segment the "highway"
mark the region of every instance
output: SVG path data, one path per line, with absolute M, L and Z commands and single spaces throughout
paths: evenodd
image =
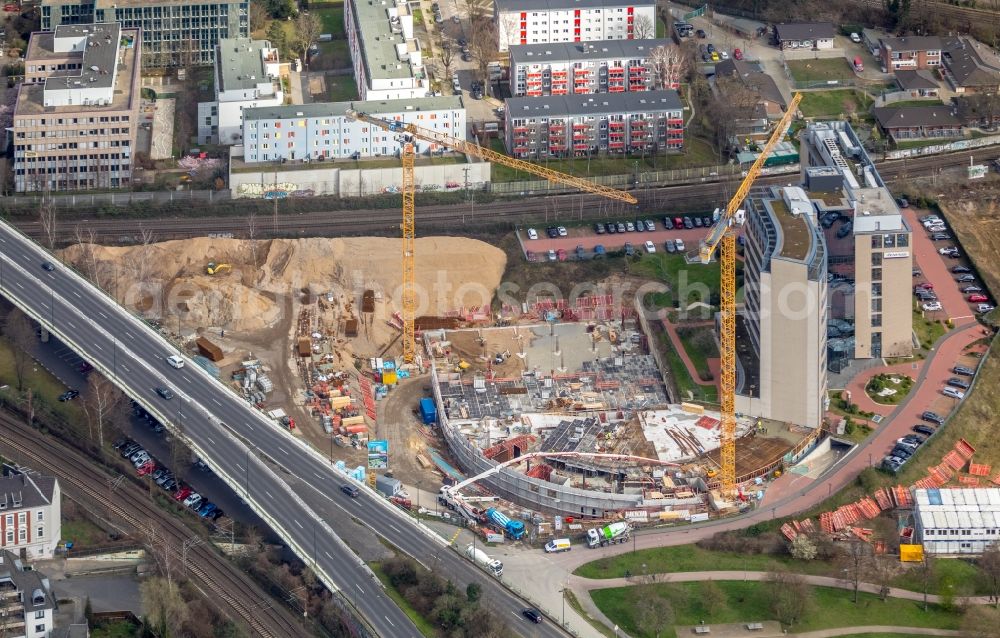
M 463 588 L 472 580 L 483 586 L 483 597 L 518 634 L 526 636 L 566 636 L 556 624 L 529 625 L 520 615 L 525 603 L 445 545 L 445 541 L 364 488 L 356 499 L 342 493 L 339 486 L 347 482 L 328 462 L 258 412 L 191 362 L 180 370 L 170 367 L 164 359 L 176 351 L 171 344 L 116 305 L 113 301 L 5 223 L 0 223 L 0 292 L 103 371 L 127 393 L 187 438 L 196 452 L 270 523 L 307 565 L 314 566 L 324 583 L 353 603 L 377 634 L 388 638 L 421 636 L 414 625 L 383 591 L 379 581 L 316 514 L 316 510 L 341 510 L 373 529 L 388 542 L 429 566 L 430 557 L 436 556 L 436 570 Z M 280 475 L 287 470 L 316 488 L 294 493 Z M 175 396 L 167 401 L 156 393 L 155 387 L 168 386 Z M 41 268 L 44 261 L 54 263 L 53 272 Z

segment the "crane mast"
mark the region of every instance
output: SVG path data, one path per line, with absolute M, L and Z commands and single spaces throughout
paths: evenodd
M 721 243 L 720 322 L 720 350 L 721 362 L 720 397 L 721 411 L 720 472 L 721 492 L 726 498 L 736 494 L 735 444 L 736 422 L 735 412 L 736 368 L 735 320 L 736 316 L 736 227 L 743 222 L 743 212 L 740 208 L 770 153 L 784 135 L 802 98 L 802 94 L 795 94 L 785 113 L 766 144 L 749 170 L 718 221 L 699 247 L 699 258 L 702 263 L 709 263 L 716 249 Z

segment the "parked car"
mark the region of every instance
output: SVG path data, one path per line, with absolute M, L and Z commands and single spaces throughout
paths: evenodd
M 624 223 L 625 229 L 628 232 L 635 232 L 635 227 L 633 222 L 631 221 L 627 221 Z
M 835 211 L 831 211 L 831 212 L 824 214 L 821 219 L 821 225 L 825 228 L 831 228 L 834 223 L 840 218 L 840 213 Z
M 712 219 L 708 216 L 704 216 L 702 219 L 703 226 L 707 228 L 712 226 Z
M 685 250 L 685 246 L 683 240 L 680 238 L 676 238 L 674 241 L 677 252 L 682 252 Z
M 598 224 L 594 224 L 594 230 L 596 234 L 600 235 L 605 233 L 605 226 L 600 223 L 596 223 Z
M 982 292 L 982 288 L 978 286 L 971 285 L 961 288 L 961 292 L 966 294 L 973 293 Z
M 994 310 L 995 306 L 991 304 L 987 303 L 980 303 L 977 307 L 977 313 L 986 313 Z
M 739 61 L 743 61 L 744 57 L 742 50 L 739 48 L 734 48 L 732 56 L 735 60 Z
M 956 281 L 960 283 L 971 283 L 976 281 L 975 275 L 970 274 L 964 274 L 956 277 Z
M 861 38 L 858 33 L 854 32 L 852 32 L 849 37 L 850 37 L 851 41 L 855 43 L 859 43 L 861 42 Z
M 656 252 L 655 244 L 652 241 L 648 240 L 644 244 L 644 248 L 647 253 L 651 254 Z
M 967 274 L 972 273 L 971 268 L 963 266 L 955 266 L 951 268 L 951 272 L 955 274 Z
M 974 370 L 968 367 L 960 365 L 957 365 L 952 368 L 952 372 L 959 375 L 964 376 L 974 376 L 975 372 Z
M 557 261 L 558 259 L 557 253 L 554 249 L 550 249 L 547 254 L 547 257 L 548 261 Z
M 625 224 L 621 222 L 617 222 L 616 225 L 616 229 L 617 233 L 624 233 L 628 231 L 626 224 Z
M 536 230 L 534 228 L 530 228 L 528 229 L 527 230 L 527 236 L 529 240 L 534 240 L 538 239 L 538 235 Z
M 952 238 L 950 234 L 946 232 L 935 232 L 931 234 L 931 241 L 938 241 L 949 240 Z
M 696 33 L 696 37 L 700 39 L 704 39 L 708 36 L 704 29 L 697 29 L 695 33 Z
M 546 233 L 549 238 L 557 238 L 559 235 L 558 227 L 551 226 L 546 228 Z
M 60 402 L 64 402 L 72 400 L 80 396 L 79 390 L 71 389 L 59 395 L 58 399 Z
M 646 231 L 651 232 L 656 230 L 656 226 L 654 222 L 651 220 L 646 219 L 644 223 L 645 223 L 645 227 Z
M 634 246 L 629 242 L 624 243 L 624 249 L 625 255 L 630 257 L 634 255 L 635 251 Z
M 637 219 L 636 221 L 635 219 L 635 224 L 636 232 L 642 232 L 646 231 L 645 223 L 644 220 L 641 220 Z
M 988 301 L 988 297 L 981 293 L 975 293 L 968 295 L 967 300 L 970 302 L 974 302 L 979 303 Z
M 566 228 L 562 226 L 558 226 L 557 229 L 558 236 L 562 237 L 566 237 L 568 234 L 568 232 Z
M 609 222 L 605 224 L 605 228 L 608 233 L 612 234 L 616 233 L 616 224 L 612 222 Z
M 198 511 L 200 517 L 204 518 L 210 515 L 213 511 L 217 509 L 216 505 L 210 502 L 201 507 Z
M 679 229 L 684 226 L 683 218 L 679 217 L 675 217 L 673 220 L 673 224 L 675 228 Z
M 961 390 L 948 386 L 947 386 L 942 389 L 942 394 L 949 397 L 954 398 L 959 400 L 964 399 L 965 394 Z
M 942 425 L 944 422 L 944 417 L 943 417 L 932 411 L 924 411 L 921 415 L 921 419 L 928 421 L 937 425 Z
M 911 429 L 915 432 L 929 436 L 934 435 L 935 429 L 931 427 L 924 424 L 917 424 Z
M 562 262 L 567 260 L 567 253 L 565 249 L 560 248 L 556 250 L 556 252 L 557 260 Z
M 145 476 L 153 473 L 156 468 L 155 462 L 148 460 L 137 468 L 138 476 Z
M 946 246 L 938 249 L 939 254 L 944 255 L 957 251 L 957 247 L 953 246 Z
M 966 390 L 970 388 L 970 383 L 960 378 L 956 377 L 950 377 L 946 382 L 947 385 L 961 389 Z
M 938 301 L 931 302 L 922 304 L 922 309 L 927 312 L 940 311 L 942 310 L 942 304 Z
M 670 217 L 665 216 L 662 221 L 663 221 L 664 228 L 667 230 L 672 230 L 674 227 L 673 222 Z
M 694 227 L 699 228 L 703 226 L 702 218 L 698 217 L 694 217 L 693 221 Z
M 217 521 L 225 515 L 224 510 L 217 508 L 209 515 L 213 522 Z
M 195 492 L 187 497 L 183 502 L 183 505 L 193 509 L 199 506 L 199 505 L 203 499 L 201 495 Z
M 183 486 L 178 489 L 174 495 L 173 498 L 178 501 L 182 501 L 188 498 L 193 492 L 192 488 L 188 486 Z
M 683 224 L 685 229 L 692 229 L 694 226 L 694 224 L 691 217 L 684 217 L 683 220 Z

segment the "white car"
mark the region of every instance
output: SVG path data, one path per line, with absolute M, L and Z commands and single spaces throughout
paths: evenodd
M 986 303 L 982 303 L 977 305 L 977 312 L 982 313 L 986 313 L 994 310 L 995 306 Z
M 195 492 L 190 495 L 183 501 L 183 505 L 187 507 L 193 507 L 201 502 L 203 497 L 199 494 Z
M 168 356 L 166 360 L 168 364 L 175 368 L 179 369 L 184 367 L 184 360 L 180 356 L 176 355 Z
M 948 246 L 937 249 L 940 255 L 946 255 L 957 251 L 957 247 L 953 246 Z
M 945 387 L 942 389 L 942 393 L 946 396 L 961 400 L 965 396 L 964 392 L 952 387 Z
M 679 238 L 674 239 L 676 249 L 678 252 L 682 252 L 685 250 L 685 246 L 683 240 Z
M 722 60 L 728 60 L 730 56 L 729 55 L 726 51 L 719 51 L 719 54 Z
M 922 306 L 923 310 L 928 312 L 933 311 L 938 311 L 942 310 L 942 304 L 937 301 L 933 302 L 925 303 Z
M 537 231 L 533 228 L 529 228 L 528 230 L 527 228 L 527 236 L 529 240 L 534 240 L 538 239 L 538 235 Z
M 567 228 L 560 226 L 557 229 L 558 235 L 561 237 L 566 237 L 568 234 Z
M 861 42 L 861 38 L 858 33 L 854 32 L 852 32 L 849 37 L 850 37 L 851 41 L 855 43 L 859 43 Z
M 655 244 L 652 241 L 648 240 L 644 242 L 644 247 L 646 252 L 651 254 L 656 252 Z

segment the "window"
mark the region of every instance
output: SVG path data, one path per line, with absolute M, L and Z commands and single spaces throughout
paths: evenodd
M 22 543 L 26 542 L 27 538 L 27 531 L 25 528 L 21 528 L 20 527 L 18 536 L 19 538 L 19 542 Z
M 35 618 L 38 619 L 44 619 L 45 617 L 45 613 L 47 613 L 43 610 L 44 611 L 36 611 Z
M 872 244 L 872 248 L 882 248 L 882 236 L 877 235 L 873 235 L 871 239 Z
M 882 297 L 882 287 L 881 283 L 872 283 L 872 297 Z
M 25 512 L 21 512 L 19 513 L 18 514 L 18 524 L 22 524 L 26 522 L 26 514 Z
M 14 534 L 13 530 L 9 529 L 8 528 L 6 535 L 6 544 L 10 545 L 14 543 Z
M 39 540 L 43 539 L 44 535 L 44 527 L 42 526 L 38 526 L 36 530 L 36 539 L 40 539 Z
M 881 298 L 872 298 L 871 309 L 874 314 L 875 313 L 882 312 L 882 302 Z
M 874 267 L 876 268 L 872 268 L 871 275 L 872 282 L 881 281 L 882 277 L 882 268 L 878 267 Z
M 882 253 L 872 253 L 871 257 L 872 259 L 872 266 L 881 266 L 883 262 L 883 257 Z
M 883 246 L 886 248 L 895 248 L 895 234 L 885 234 L 884 237 Z
M 871 320 L 871 327 L 882 327 L 882 313 L 877 313 L 872 315 Z
M 909 234 L 902 233 L 896 235 L 896 243 L 897 247 L 908 247 Z

